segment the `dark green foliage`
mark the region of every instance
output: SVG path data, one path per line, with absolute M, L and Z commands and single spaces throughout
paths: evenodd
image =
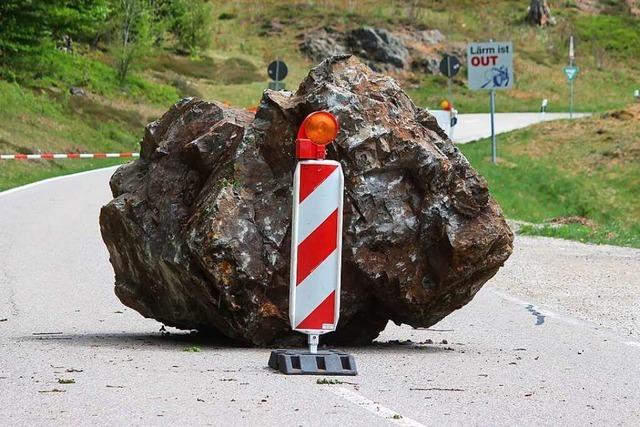
M 50 47 L 49 41 L 65 36 L 86 40 L 95 38 L 109 13 L 109 4 L 107 0 L 58 0 L 54 1 L 40 0 L 1 0 L 0 5 L 0 57 L 3 64 L 7 63 L 14 54 L 27 54 L 42 51 L 45 46 Z
M 219 20 L 228 20 L 235 19 L 236 17 L 236 15 L 232 13 L 226 12 L 222 12 L 218 17 Z
M 20 53 L 33 50 L 38 47 L 42 40 L 51 35 L 51 30 L 42 23 L 47 21 L 49 16 L 49 9 L 43 1 L 33 0 L 3 0 L 0 4 L 0 59 L 4 64 L 8 59 L 9 55 Z
M 11 81 L 38 78 L 51 68 L 50 53 L 57 48 L 64 51 L 77 53 L 75 41 L 94 48 L 101 45 L 109 47 L 120 84 L 124 85 L 132 68 L 140 66 L 149 55 L 163 46 L 169 32 L 175 33 L 179 49 L 195 56 L 210 45 L 211 37 L 210 21 L 212 6 L 205 0 L 0 0 L 0 77 Z
M 173 13 L 174 19 L 172 31 L 178 39 L 179 43 L 179 48 L 193 56 L 197 56 L 201 51 L 209 47 L 211 42 L 211 26 L 212 6 L 207 0 L 173 0 Z

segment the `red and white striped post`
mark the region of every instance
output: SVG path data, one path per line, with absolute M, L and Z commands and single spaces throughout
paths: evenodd
M 292 329 L 308 334 L 309 353 L 316 354 L 320 335 L 335 330 L 338 321 L 340 305 L 341 241 L 344 179 L 340 163 L 330 160 L 325 160 L 325 146 L 334 140 L 338 131 L 338 121 L 330 112 L 323 111 L 309 114 L 300 127 L 296 142 L 296 156 L 298 160 L 294 175 L 291 251 L 290 296 L 289 312 Z

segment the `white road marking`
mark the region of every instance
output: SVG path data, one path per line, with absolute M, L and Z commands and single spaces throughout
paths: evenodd
M 56 181 L 70 178 L 94 173 L 104 171 L 108 169 L 115 169 L 122 165 L 115 165 L 102 168 L 96 169 L 64 175 L 54 177 L 38 181 L 3 191 L 0 191 L 0 197 L 3 196 L 22 191 L 45 184 Z
M 327 386 L 326 389 L 334 394 L 347 400 L 372 413 L 397 425 L 413 427 L 425 427 L 424 425 L 410 418 L 406 417 L 367 398 L 354 391 L 344 387 Z

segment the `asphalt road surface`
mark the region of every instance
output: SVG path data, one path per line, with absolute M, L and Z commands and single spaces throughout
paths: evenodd
M 458 117 L 458 124 L 454 127 L 453 134 L 453 142 L 460 144 L 483 138 L 491 137 L 490 114 L 479 113 L 477 114 L 460 114 Z M 569 118 L 569 113 L 496 113 L 495 118 L 496 133 L 500 133 L 507 132 L 541 122 Z M 590 114 L 585 113 L 574 113 L 574 118 L 584 117 Z
M 514 255 L 471 303 L 432 328 L 419 330 L 391 324 L 372 346 L 350 349 L 358 364 L 359 376 L 339 378 L 342 384 L 318 384 L 315 376 L 289 377 L 267 369 L 268 349 L 232 348 L 172 329 L 168 335 L 159 333 L 161 325 L 121 305 L 113 293 L 113 273 L 99 233 L 98 209 L 110 199 L 107 182 L 113 168 L 47 181 L 0 194 L 0 425 L 369 425 L 620 425 L 638 425 L 640 414 L 640 250 L 594 246 L 552 239 L 517 238 Z

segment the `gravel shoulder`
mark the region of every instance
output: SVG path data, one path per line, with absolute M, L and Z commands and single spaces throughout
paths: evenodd
M 636 249 L 602 245 L 593 245 L 552 238 L 517 236 L 514 245 L 514 252 L 504 266 L 490 283 L 495 287 L 506 291 L 510 294 L 565 313 L 613 330 L 625 336 L 640 338 L 640 250 Z

